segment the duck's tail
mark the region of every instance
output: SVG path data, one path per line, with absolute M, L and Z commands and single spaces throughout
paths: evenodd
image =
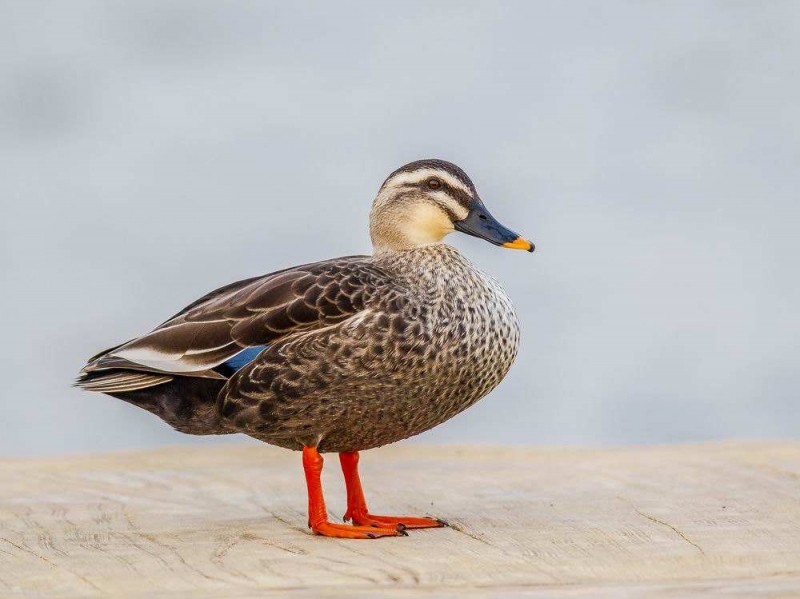
M 83 368 L 74 386 L 88 391 L 104 393 L 137 406 L 156 415 L 180 432 L 199 435 L 216 434 L 227 434 L 231 432 L 222 426 L 217 408 L 217 398 L 227 379 L 221 376 L 209 378 L 159 372 L 147 369 L 123 359 L 108 355 L 108 350 L 90 359 L 88 364 Z
M 109 370 L 95 373 L 81 373 L 80 377 L 75 381 L 74 386 L 87 391 L 99 392 L 108 394 L 134 391 L 156 386 L 174 380 L 172 376 L 132 371 L 118 370 Z

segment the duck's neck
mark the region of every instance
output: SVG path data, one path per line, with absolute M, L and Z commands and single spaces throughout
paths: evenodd
M 445 285 L 449 282 L 453 283 L 459 272 L 472 268 L 470 262 L 454 247 L 441 243 L 436 243 L 400 251 L 384 250 L 375 252 L 375 256 L 388 267 L 420 283 L 428 284 Z

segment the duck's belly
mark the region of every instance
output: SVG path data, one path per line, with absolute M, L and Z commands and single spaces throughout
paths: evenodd
M 304 344 L 308 359 L 290 346 L 283 348 L 281 361 L 304 377 L 291 376 L 297 383 L 289 397 L 284 390 L 258 412 L 264 417 L 259 430 L 247 433 L 264 441 L 297 450 L 304 444 L 318 445 L 320 451 L 334 452 L 363 450 L 387 444 L 424 432 L 451 418 L 481 399 L 500 383 L 515 359 L 520 335 L 516 316 L 508 298 L 492 289 L 469 298 L 456 296 L 448 298 L 432 310 L 398 324 L 374 314 L 367 320 L 317 337 L 312 351 Z M 320 362 L 319 356 L 328 356 L 327 362 Z

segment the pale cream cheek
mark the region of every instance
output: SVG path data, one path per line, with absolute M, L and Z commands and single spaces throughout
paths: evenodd
M 424 245 L 438 242 L 445 236 L 454 230 L 452 223 L 443 210 L 435 205 L 427 203 L 419 203 L 414 205 L 407 217 L 402 222 L 401 226 L 404 237 L 414 245 Z

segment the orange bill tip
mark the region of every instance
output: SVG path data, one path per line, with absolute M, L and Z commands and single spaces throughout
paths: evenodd
M 534 244 L 527 240 L 521 237 L 519 237 L 513 241 L 509 242 L 503 244 L 502 247 L 512 249 L 516 249 L 525 250 L 529 252 L 533 252 L 535 248 Z

